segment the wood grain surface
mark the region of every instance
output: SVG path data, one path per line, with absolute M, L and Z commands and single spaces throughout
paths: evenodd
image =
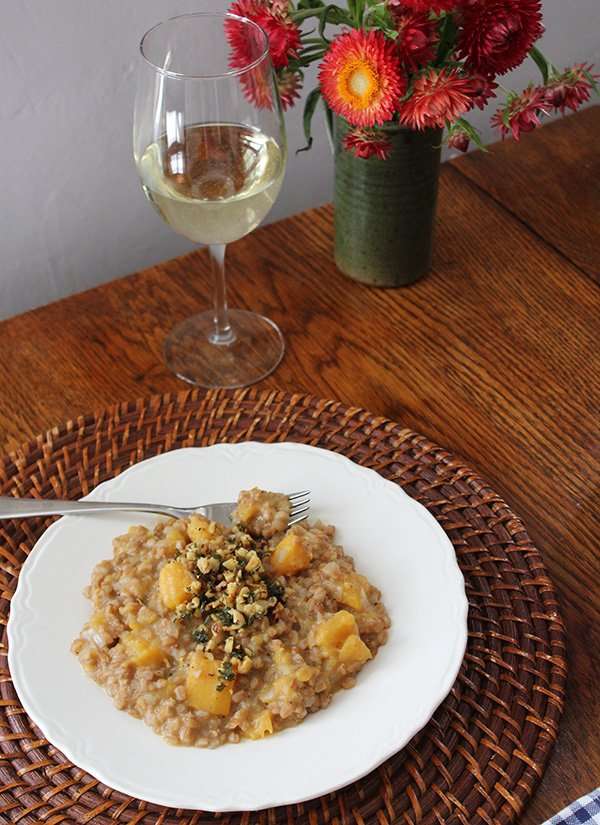
M 492 153 L 473 152 L 454 162 L 457 168 L 520 220 L 542 240 L 563 254 L 577 267 L 600 283 L 600 258 L 598 250 L 598 220 L 600 213 L 600 154 L 597 149 L 600 130 L 600 106 L 596 105 L 574 116 L 549 124 L 537 132 L 534 139 L 523 139 L 517 152 L 511 141 L 496 145 Z
M 332 208 L 314 210 L 262 229 L 231 247 L 229 257 L 230 305 L 259 310 L 280 323 L 288 346 L 281 368 L 261 385 L 331 397 L 395 419 L 453 450 L 481 472 L 526 522 L 556 584 L 568 630 L 570 670 L 567 704 L 556 749 L 539 789 L 520 822 L 536 825 L 600 781 L 600 568 L 598 542 L 600 451 L 598 424 L 600 417 L 600 290 L 592 277 L 600 270 L 598 175 L 592 180 L 590 171 L 598 165 L 596 143 L 600 111 L 598 107 L 524 137 L 519 146 L 507 142 L 484 156 L 479 153 L 443 167 L 434 266 L 428 278 L 402 290 L 374 290 L 343 278 L 332 263 Z M 183 388 L 161 363 L 163 336 L 177 321 L 209 305 L 208 257 L 201 251 L 0 323 L 0 449 L 7 450 L 68 418 L 123 400 Z

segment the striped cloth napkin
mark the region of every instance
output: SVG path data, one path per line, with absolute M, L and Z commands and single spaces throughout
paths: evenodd
M 580 825 L 585 822 L 588 825 L 600 825 L 600 787 L 588 794 L 583 796 L 571 804 L 547 821 L 544 825 Z

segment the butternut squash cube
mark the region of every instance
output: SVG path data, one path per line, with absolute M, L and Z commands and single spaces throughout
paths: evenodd
M 326 650 L 339 650 L 342 646 L 347 638 L 352 635 L 358 635 L 358 631 L 356 621 L 353 615 L 347 610 L 341 610 L 319 624 L 316 629 L 315 634 L 315 640 L 318 645 Z
M 247 735 L 250 739 L 260 739 L 273 733 L 273 728 L 271 715 L 269 711 L 265 710 L 253 721 L 250 729 L 246 731 Z
M 243 499 L 237 506 L 235 515 L 238 521 L 243 524 L 247 524 L 249 522 L 259 514 L 260 509 L 259 505 L 256 501 Z
M 165 532 L 165 538 L 169 545 L 176 546 L 180 541 L 183 545 L 186 543 L 188 538 L 183 528 L 177 527 L 169 527 Z
M 362 664 L 373 657 L 367 645 L 362 641 L 358 635 L 350 635 L 345 640 L 339 652 L 339 661 L 346 664 Z
M 137 666 L 141 667 L 145 666 L 152 667 L 160 666 L 165 661 L 165 655 L 162 649 L 156 640 L 142 636 L 134 631 L 122 633 L 121 641 L 129 657 L 129 661 Z
M 270 558 L 270 563 L 272 571 L 277 575 L 293 575 L 308 567 L 312 559 L 312 555 L 304 543 L 300 535 L 293 533 L 288 533 L 278 544 Z
M 230 712 L 233 682 L 226 682 L 221 690 L 216 690 L 220 682 L 218 671 L 220 665 L 219 661 L 207 659 L 200 651 L 190 654 L 189 667 L 186 677 L 186 691 L 188 704 L 192 707 L 219 716 L 227 716 Z
M 283 675 L 276 681 L 278 682 L 282 679 L 290 677 L 291 681 L 288 678 L 288 683 L 281 682 L 281 690 L 286 691 L 291 689 L 294 680 L 301 683 L 308 682 L 316 673 L 317 669 L 306 664 L 300 657 L 300 663 L 292 661 L 292 656 L 289 650 L 281 646 L 273 652 L 273 660 L 278 667 L 279 672 Z
M 363 605 L 364 594 L 363 590 L 358 581 L 348 579 L 344 581 L 342 588 L 342 593 L 340 598 L 340 602 L 358 611 L 362 609 Z
M 304 664 L 296 671 L 295 676 L 298 681 L 302 683 L 309 682 L 312 677 L 318 672 L 317 668 Z
M 187 530 L 190 540 L 194 542 L 205 543 L 215 538 L 220 532 L 220 528 L 218 524 L 200 515 L 192 515 Z
M 174 609 L 179 605 L 185 602 L 190 598 L 190 594 L 186 588 L 190 586 L 194 579 L 191 573 L 182 563 L 175 561 L 170 561 L 161 570 L 159 576 L 159 589 L 162 602 L 169 609 Z

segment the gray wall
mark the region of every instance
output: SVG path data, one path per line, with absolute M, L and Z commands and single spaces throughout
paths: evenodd
M 0 140 L 2 163 L 0 198 L 0 319 L 182 253 L 191 247 L 162 224 L 141 194 L 131 157 L 131 114 L 138 38 L 149 26 L 163 18 L 181 12 L 226 6 L 225 0 L 102 0 L 96 3 L 91 0 L 20 0 L 4 4 L 0 34 Z M 315 122 L 316 142 L 310 154 L 295 155 L 293 150 L 303 144 L 300 106 L 287 115 L 290 149 L 290 160 L 284 188 L 269 220 L 274 220 L 331 199 L 331 158 L 320 118 Z M 577 60 L 600 61 L 600 0 L 545 0 L 546 30 L 543 47 L 559 66 Z M 504 83 L 520 87 L 538 76 L 530 61 Z M 476 113 L 471 120 L 483 128 L 485 140 L 494 139 L 488 123 L 490 113 Z

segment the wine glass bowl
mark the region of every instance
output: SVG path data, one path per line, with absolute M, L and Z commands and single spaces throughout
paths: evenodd
M 206 387 L 241 387 L 255 382 L 269 374 L 280 362 L 285 345 L 277 325 L 259 314 L 227 308 L 224 267 L 226 244 L 239 239 L 255 229 L 272 208 L 282 185 L 287 155 L 284 123 L 265 33 L 254 22 L 235 15 L 208 12 L 180 16 L 154 26 L 142 39 L 134 124 L 134 156 L 144 192 L 164 220 L 180 235 L 208 246 L 214 270 L 213 309 L 182 321 L 169 335 L 164 345 L 167 365 L 184 380 Z

